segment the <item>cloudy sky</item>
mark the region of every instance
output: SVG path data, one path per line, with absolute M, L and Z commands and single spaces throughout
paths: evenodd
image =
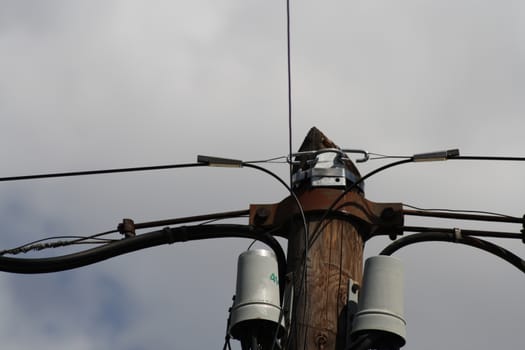
M 0 177 L 34 173 L 194 162 L 198 153 L 250 160 L 286 155 L 288 147 L 286 73 L 285 1 L 252 0 L 136 1 L 38 1 L 0 0 Z M 511 0 L 313 1 L 292 1 L 293 146 L 297 150 L 308 130 L 315 125 L 341 146 L 394 155 L 404 155 L 457 147 L 465 155 L 525 155 L 525 116 L 525 3 Z M 68 272 L 42 275 L 0 275 L 0 335 L 3 349 L 221 349 L 228 309 L 235 286 L 235 260 L 250 242 L 231 239 L 210 242 L 196 242 L 149 249 Z M 287 193 L 275 180 L 249 169 L 200 169 L 98 176 L 0 184 L 1 248 L 7 248 L 39 238 L 67 234 L 90 234 L 114 228 L 127 216 L 138 222 L 247 208 L 250 203 L 276 203 Z M 414 246 L 399 252 L 406 269 L 406 317 L 408 324 L 408 350 L 522 348 L 523 340 L 525 278 L 518 270 L 493 256 L 464 247 L 433 243 Z M 367 198 L 377 202 L 395 201 L 430 208 L 489 210 L 519 216 L 524 215 L 525 164 L 455 162 L 406 165 L 378 175 L 367 182 Z M 518 231 L 520 227 L 411 219 L 408 224 Z M 376 255 L 389 240 L 376 238 L 367 244 L 366 255 Z M 525 257 L 522 242 L 497 242 Z M 377 161 L 358 165 L 363 174 L 383 164 Z M 273 165 L 269 167 L 286 178 L 286 165 Z

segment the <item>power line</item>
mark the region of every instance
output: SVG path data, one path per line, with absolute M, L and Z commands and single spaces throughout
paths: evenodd
M 159 230 L 115 241 L 90 249 L 70 254 L 45 258 L 14 258 L 0 256 L 0 271 L 27 274 L 47 273 L 68 270 L 92 264 L 118 256 L 143 249 L 161 245 L 187 241 L 231 237 L 255 239 L 263 242 L 274 250 L 279 264 L 279 280 L 285 282 L 284 274 L 286 270 L 286 257 L 278 241 L 264 230 L 245 225 L 227 224 L 215 224 L 213 225 L 204 225 L 184 226 Z
M 88 236 L 82 236 L 68 235 L 48 237 L 30 242 L 17 247 L 0 251 L 0 255 L 4 255 L 8 254 L 13 255 L 24 253 L 35 250 L 39 251 L 44 249 L 61 247 L 78 244 L 100 244 L 109 243 L 117 241 L 116 239 L 111 239 L 99 238 L 102 236 L 118 232 L 117 230 L 112 230 L 103 232 Z M 46 242 L 52 240 L 59 240 L 52 242 Z
M 198 167 L 209 165 L 201 161 L 196 163 L 188 163 L 150 166 L 119 168 L 102 169 L 82 171 L 60 172 L 46 173 L 14 176 L 0 177 L 0 182 L 28 180 L 51 178 L 81 176 L 107 174 L 117 173 L 136 172 Z M 366 158 L 371 160 L 378 159 L 401 159 L 405 162 L 431 160 L 447 159 L 452 160 L 473 160 L 496 161 L 525 161 L 525 157 L 495 156 L 462 156 L 449 153 L 454 150 L 447 151 L 417 154 L 413 156 L 393 156 L 376 153 L 372 153 L 364 152 L 368 155 L 375 155 L 379 157 Z M 264 163 L 268 163 L 282 159 L 290 159 L 292 153 L 291 150 L 288 156 L 280 156 L 264 160 L 242 162 L 242 164 Z M 289 123 L 290 141 L 291 139 L 291 109 L 290 107 Z M 378 171 L 383 170 L 381 166 Z M 227 158 L 219 158 L 224 160 Z M 389 163 L 388 167 L 392 166 Z
M 476 221 L 496 222 L 511 223 L 525 224 L 525 219 L 523 218 L 504 215 L 495 215 L 496 213 L 489 212 L 467 211 L 441 210 L 435 210 L 437 211 L 429 210 L 410 210 L 404 209 L 402 213 L 405 215 L 425 217 L 431 217 L 449 219 L 469 220 Z M 475 214 L 476 213 L 483 213 L 487 215 Z
M 449 159 L 454 160 L 474 160 L 493 161 L 525 161 L 525 157 L 520 157 L 500 156 L 455 156 L 457 157 L 452 157 Z
M 406 207 L 420 211 L 425 212 L 438 212 L 461 213 L 484 214 L 488 215 L 504 217 L 510 218 L 514 218 L 515 217 L 509 215 L 490 211 L 472 210 L 459 209 L 431 208 L 423 208 L 403 203 L 403 206 Z
M 291 41 L 290 18 L 290 0 L 286 0 L 286 26 L 287 48 L 287 76 L 288 90 L 287 88 L 288 96 L 288 114 L 289 148 L 289 153 L 290 159 L 292 152 L 292 145 L 293 141 L 292 136 L 292 93 L 291 66 Z M 289 166 L 290 176 L 290 186 L 292 186 L 293 167 L 291 162 Z
M 451 234 L 455 234 L 459 231 L 462 235 L 468 236 L 489 237 L 493 238 L 516 239 L 521 239 L 525 238 L 525 235 L 521 233 L 504 232 L 496 231 L 472 230 L 468 229 L 448 228 L 422 227 L 418 226 L 403 226 L 403 232 L 442 232 Z
M 188 163 L 186 164 L 180 164 L 162 165 L 154 166 L 134 167 L 122 168 L 106 169 L 82 171 L 64 172 L 37 174 L 17 176 L 3 177 L 0 178 L 0 182 L 15 181 L 51 178 L 81 176 L 105 174 L 117 173 L 136 172 L 171 169 L 188 168 L 205 166 L 205 164 L 197 163 Z
M 484 240 L 459 233 L 435 232 L 423 232 L 400 238 L 389 245 L 380 252 L 380 255 L 390 255 L 402 248 L 416 243 L 436 241 L 457 243 L 471 246 L 483 250 L 499 257 L 513 265 L 521 271 L 525 273 L 525 261 L 506 249 Z

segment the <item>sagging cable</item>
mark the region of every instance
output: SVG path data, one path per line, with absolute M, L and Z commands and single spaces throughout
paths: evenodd
M 380 255 L 390 255 L 402 248 L 416 243 L 429 242 L 448 242 L 466 245 L 482 250 L 492 254 L 504 260 L 517 268 L 522 272 L 525 273 L 525 261 L 516 255 L 506 249 L 488 241 L 473 237 L 464 235 L 464 231 L 450 233 L 446 232 L 424 232 L 403 237 L 391 243 L 381 251 Z

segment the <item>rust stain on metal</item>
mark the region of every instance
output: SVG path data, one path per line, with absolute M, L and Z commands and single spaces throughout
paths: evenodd
M 368 200 L 357 193 L 353 192 L 349 192 L 335 204 L 331 216 L 336 215 L 343 215 L 362 223 L 367 229 L 368 238 L 375 235 L 384 234 L 393 235 L 402 234 L 403 218 L 403 212 L 402 203 L 376 203 Z M 293 216 L 301 214 L 296 202 L 291 196 L 278 203 L 274 204 L 254 204 L 250 205 L 250 224 L 265 227 L 276 227 L 287 223 Z M 330 207 L 341 193 L 341 189 L 323 188 L 316 188 L 303 191 L 299 196 L 301 205 L 305 213 L 324 213 L 328 207 Z M 281 235 L 286 237 L 286 233 L 281 233 Z

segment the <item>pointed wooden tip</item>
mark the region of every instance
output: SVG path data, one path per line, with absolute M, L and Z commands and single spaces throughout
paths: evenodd
M 299 152 L 316 150 L 328 148 L 338 148 L 338 146 L 332 141 L 323 133 L 318 129 L 316 127 L 312 127 L 309 131 L 302 144 L 300 148 L 299 147 Z

